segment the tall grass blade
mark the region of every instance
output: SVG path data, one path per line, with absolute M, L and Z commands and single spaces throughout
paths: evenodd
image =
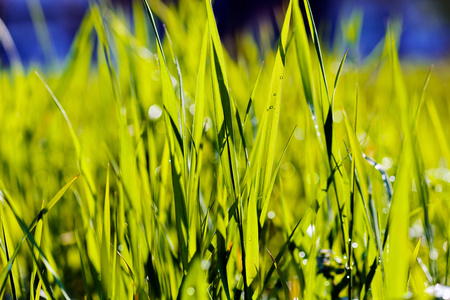
M 281 271 L 278 267 L 276 262 L 269 250 L 266 247 L 266 250 L 268 253 L 278 274 L 280 278 L 280 279 L 283 289 L 285 295 L 285 299 L 289 299 L 290 297 L 290 290 L 287 284 Z
M 5 194 L 4 199 L 13 213 L 16 220 L 19 224 L 22 230 L 25 235 L 22 239 L 20 245 L 26 238 L 30 242 L 31 246 L 38 250 L 42 261 L 50 273 L 54 278 L 57 284 L 60 288 L 63 296 L 66 299 L 70 299 L 70 298 L 59 277 L 56 273 L 54 269 L 50 264 L 48 260 L 44 254 L 41 248 L 37 244 L 30 232 L 28 228 L 24 222 L 19 216 L 11 204 L 8 194 Z M 18 247 L 16 250 L 18 251 Z
M 259 143 L 254 145 L 257 155 L 254 161 L 250 162 L 256 170 L 256 176 L 254 189 L 258 200 L 258 209 L 262 211 L 269 201 L 269 187 L 272 176 L 273 163 L 275 154 L 278 129 L 281 105 L 282 92 L 286 63 L 285 59 L 287 47 L 289 28 L 291 17 L 292 5 L 291 1 L 286 12 L 284 21 L 280 36 L 277 53 L 273 69 L 270 83 L 269 96 L 264 110 L 260 127 L 258 130 L 258 134 L 260 137 Z M 264 226 L 265 216 L 260 217 L 260 225 Z
M 185 200 L 185 188 L 188 188 L 182 185 L 181 180 L 182 169 L 183 163 L 182 144 L 175 143 L 175 134 L 176 130 L 172 129 L 171 125 L 171 121 L 180 120 L 180 115 L 170 75 L 166 65 L 166 61 L 154 18 L 147 0 L 143 0 L 157 39 L 157 51 L 159 59 L 162 86 L 163 102 L 166 108 L 165 120 L 165 125 L 170 147 L 170 162 L 172 174 L 172 182 L 175 199 L 177 232 L 181 252 L 181 256 L 184 268 L 186 269 L 188 265 L 189 248 L 188 250 L 189 234 L 188 219 Z M 184 131 L 180 127 L 180 132 Z
M 209 0 L 205 0 L 207 14 L 210 42 L 211 76 L 213 87 L 214 106 L 215 116 L 215 128 L 218 135 L 219 153 L 221 153 L 221 161 L 224 172 L 225 180 L 228 188 L 232 190 L 232 194 L 234 199 L 240 194 L 239 181 L 239 174 L 237 166 L 237 162 L 235 145 L 235 137 L 233 119 L 235 108 L 228 92 L 228 82 L 224 59 L 223 51 L 214 15 L 212 9 L 212 5 Z

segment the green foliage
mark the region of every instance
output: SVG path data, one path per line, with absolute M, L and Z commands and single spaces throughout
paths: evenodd
M 12 59 L 12 68 L 0 68 L 0 297 L 39 299 L 42 294 L 48 298 L 139 299 L 288 299 L 398 299 L 410 294 L 418 298 L 439 297 L 448 287 L 450 227 L 448 222 L 450 187 L 450 146 L 445 120 L 449 118 L 448 89 L 443 83 L 449 72 L 438 63 L 434 68 L 400 61 L 396 51 L 397 23 L 389 24 L 384 44 L 363 61 L 353 51 L 323 50 L 308 0 L 290 0 L 280 16 L 280 37 L 276 38 L 263 23 L 258 41 L 244 31 L 231 42 L 236 52 L 231 56 L 221 42 L 210 0 L 180 0 L 176 6 L 159 0 L 133 1 L 133 23 L 102 1 L 87 12 L 65 64 L 47 70 L 22 67 L 6 28 L 0 23 L 3 46 Z M 363 15 L 357 12 L 343 25 L 345 38 L 357 47 Z M 46 26 L 39 28 L 42 44 L 47 39 Z M 166 33 L 159 32 L 158 20 L 165 24 Z M 52 48 L 47 48 L 47 60 L 52 61 Z M 33 18 L 44 17 L 38 10 Z

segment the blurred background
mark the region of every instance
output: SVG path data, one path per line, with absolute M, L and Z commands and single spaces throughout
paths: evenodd
M 450 51 L 450 1 L 442 0 L 310 0 L 314 17 L 325 47 L 343 48 L 350 46 L 334 43 L 334 41 L 342 41 L 342 33 L 348 30 L 348 20 L 356 20 L 362 22 L 358 50 L 361 57 L 366 57 L 383 38 L 389 20 L 401 20 L 401 36 L 399 52 L 402 58 L 417 61 L 432 62 L 449 57 Z M 68 53 L 72 40 L 89 5 L 89 0 L 0 0 L 0 17 L 8 29 L 14 41 L 21 59 L 25 65 L 35 62 L 46 64 L 50 59 L 43 54 L 45 53 L 62 61 Z M 214 8 L 221 37 L 226 41 L 232 40 L 236 33 L 245 30 L 257 31 L 258 25 L 262 22 L 270 22 L 276 31 L 277 13 L 286 7 L 286 1 L 278 0 L 214 0 Z M 114 5 L 122 7 L 125 12 L 130 12 L 132 0 L 113 0 Z M 39 23 L 44 17 L 50 34 L 45 34 L 34 27 L 33 22 Z M 8 60 L 4 49 L 0 45 L 0 65 L 8 65 Z M 44 50 L 39 43 L 39 38 L 43 43 Z

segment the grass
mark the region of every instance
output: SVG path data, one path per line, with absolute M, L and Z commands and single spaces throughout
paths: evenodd
M 441 298 L 448 288 L 450 227 L 447 218 L 450 208 L 449 138 L 445 122 L 449 116 L 447 74 L 444 61 L 433 68 L 399 60 L 396 50 L 400 27 L 394 21 L 386 28 L 386 37 L 367 59 L 361 60 L 357 48 L 362 16 L 356 12 L 343 26 L 343 42 L 352 46 L 346 52 L 338 48 L 323 50 L 308 1 L 291 0 L 278 15 L 280 37 L 275 37 L 269 25 L 261 24 L 259 37 L 244 32 L 235 38 L 236 55 L 231 57 L 221 43 L 210 1 L 179 1 L 177 6 L 146 0 L 133 2 L 133 23 L 104 3 L 90 6 L 64 64 L 43 68 L 36 65 L 24 69 L 4 25 L 0 27 L 3 45 L 11 60 L 11 68 L 0 68 L 0 231 L 0 294 L 8 298 L 169 299 L 321 299 L 356 298 L 360 299 Z M 156 20 L 165 24 L 163 33 Z M 47 35 L 40 27 L 42 39 Z

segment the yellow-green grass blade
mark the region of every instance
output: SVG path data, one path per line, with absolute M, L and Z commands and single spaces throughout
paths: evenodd
M 228 89 L 229 88 L 225 64 L 223 51 L 212 7 L 210 0 L 205 0 L 207 14 L 210 43 L 211 73 L 212 87 L 214 100 L 215 122 L 215 127 L 218 138 L 219 153 L 221 154 L 221 161 L 227 186 L 232 190 L 233 201 L 240 194 L 239 181 L 239 174 L 238 170 L 235 143 L 235 137 L 233 119 L 235 107 L 233 105 Z
M 73 41 L 65 62 L 65 72 L 63 73 L 58 81 L 58 85 L 55 89 L 55 95 L 63 95 L 68 88 L 76 84 L 79 86 L 79 81 L 76 79 L 82 78 L 89 75 L 89 65 L 91 61 L 94 46 L 91 41 L 91 37 L 94 26 L 93 14 L 89 11 L 84 17 L 76 34 Z
M 267 197 L 270 197 L 271 194 L 279 171 L 281 167 L 282 160 L 285 155 L 294 135 L 297 125 L 296 125 L 291 133 L 285 146 L 282 154 L 277 164 L 272 176 L 268 189 Z M 261 219 L 266 217 L 267 212 L 268 208 L 269 200 L 267 199 L 264 204 L 261 211 L 260 218 L 260 223 L 263 224 L 265 220 L 261 220 Z
M 104 215 L 103 219 L 104 225 L 104 244 L 106 244 L 108 249 L 111 242 L 110 241 L 111 237 L 110 233 L 111 229 L 110 205 L 110 187 L 109 164 L 108 164 L 105 190 L 104 211 Z M 106 254 L 108 258 L 108 260 L 110 256 L 109 251 L 109 249 Z
M 395 298 L 404 296 L 407 285 L 408 266 L 410 259 L 410 252 L 407 246 L 409 242 L 409 215 L 411 183 L 411 169 L 413 162 L 413 155 L 412 150 L 408 145 L 409 141 L 405 140 L 402 152 L 395 182 L 389 218 L 389 235 L 388 239 L 389 243 L 389 252 L 387 255 L 388 263 L 386 265 L 386 294 L 388 298 Z M 404 138 L 410 139 L 410 135 Z
M 198 69 L 197 81 L 195 99 L 195 107 L 193 127 L 192 132 L 194 145 L 197 151 L 199 151 L 200 144 L 204 129 L 204 122 L 203 124 L 205 113 L 205 83 L 206 63 L 209 37 L 208 32 L 208 27 L 206 27 L 204 33 L 200 56 L 200 63 Z
M 164 26 L 169 44 L 177 71 L 179 82 L 181 104 L 180 102 L 181 115 L 180 124 L 183 155 L 183 167 L 181 171 L 180 182 L 182 179 L 186 188 L 185 194 L 183 197 L 186 201 L 185 207 L 181 208 L 187 215 L 187 242 L 186 240 L 188 250 L 184 249 L 181 251 L 188 252 L 186 261 L 189 261 L 194 255 L 196 251 L 196 234 L 197 230 L 195 222 L 198 214 L 197 212 L 198 207 L 194 199 L 190 197 L 194 193 L 191 193 L 191 182 L 190 177 L 195 176 L 196 172 L 198 172 L 197 179 L 199 175 L 199 171 L 197 171 L 197 166 L 192 167 L 193 159 L 189 163 L 188 142 L 187 140 L 188 130 L 186 115 L 186 102 L 184 94 L 183 83 L 179 61 L 176 55 L 168 32 L 165 26 Z M 203 57 L 200 62 L 200 71 L 198 76 L 201 76 L 202 82 L 199 87 L 200 98 L 199 102 L 200 110 L 198 118 L 202 117 L 204 113 L 204 83 L 206 60 L 206 55 L 207 45 L 202 45 Z M 206 31 L 204 40 L 206 44 L 207 39 Z M 191 167 L 189 171 L 189 164 Z
M 168 111 L 169 115 L 171 119 L 175 123 L 180 120 L 180 115 L 178 110 L 178 106 L 170 75 L 166 63 L 166 58 L 162 46 L 162 44 L 152 12 L 147 0 L 144 0 L 146 7 L 147 12 L 151 21 L 152 26 L 155 33 L 156 38 L 157 42 L 157 52 L 159 59 L 162 87 L 163 98 L 163 102 Z M 181 127 L 177 131 L 182 132 Z M 171 150 L 172 148 L 175 146 L 171 146 Z M 168 121 L 165 122 L 168 123 Z
M 347 49 L 339 65 L 335 79 L 334 85 L 333 92 L 331 100 L 331 108 L 334 112 L 334 100 L 337 87 L 338 81 L 340 77 L 341 72 L 345 61 L 349 50 Z
M 189 264 L 188 268 L 187 273 L 183 279 L 179 289 L 177 299 L 185 300 L 186 299 L 196 299 L 201 300 L 205 299 L 210 299 L 208 293 L 208 284 L 206 280 L 204 271 L 201 266 L 201 259 L 199 255 L 195 255 L 192 259 Z
M 119 165 L 120 163 L 120 178 L 123 183 L 125 193 L 133 208 L 138 216 L 140 216 L 142 212 L 142 208 L 140 200 L 138 172 L 136 162 L 135 146 L 131 136 L 130 136 L 127 125 L 125 124 L 125 120 L 121 119 L 123 120 L 119 120 L 120 146 Z
M 355 190 L 352 184 L 356 184 L 362 200 L 363 202 L 368 222 L 370 222 L 370 218 L 368 212 L 368 206 L 365 200 L 369 198 L 369 179 L 366 168 L 365 163 L 366 161 L 365 156 L 362 151 L 361 146 L 350 123 L 344 111 L 344 118 L 347 132 L 350 143 L 351 148 L 351 152 L 352 166 L 354 162 L 354 173 L 350 179 L 355 183 L 351 183 L 351 189 L 353 193 Z M 355 181 L 352 180 L 355 177 Z
M 281 33 L 271 79 L 270 83 L 269 96 L 266 103 L 258 133 L 260 137 L 259 143 L 255 144 L 257 153 L 254 161 L 250 162 L 256 170 L 256 176 L 254 189 L 258 203 L 258 209 L 261 210 L 265 207 L 270 196 L 268 193 L 269 186 L 272 175 L 273 163 L 275 155 L 276 145 L 281 106 L 282 90 L 284 79 L 286 60 L 286 50 L 288 39 L 289 27 L 291 16 L 292 2 L 291 0 L 286 13 Z M 259 220 L 262 227 L 264 224 L 264 216 Z
M 294 0 L 293 11 L 294 33 L 296 45 L 297 58 L 303 85 L 303 89 L 309 109 L 314 117 L 316 114 L 314 90 L 314 81 L 309 44 L 304 22 L 300 9 L 299 4 L 299 0 Z
M 69 128 L 70 134 L 74 145 L 77 158 L 77 162 L 80 170 L 83 174 L 83 177 L 86 181 L 88 185 L 90 192 L 94 195 L 96 194 L 96 190 L 90 168 L 88 167 L 82 154 L 79 140 L 71 123 L 68 117 L 66 112 L 60 103 L 47 83 L 41 75 L 36 71 L 35 73 L 42 82 L 46 88 L 52 99 L 56 105 L 63 116 Z M 89 203 L 89 207 L 91 208 L 95 206 L 94 203 Z
M 425 295 L 425 291 L 426 287 L 433 283 L 428 281 L 427 276 L 422 268 L 421 264 L 419 263 L 420 259 L 418 254 L 419 254 L 421 243 L 422 237 L 420 237 L 415 247 L 411 257 L 408 275 L 410 289 L 414 294 L 418 296 L 419 299 Z
M 291 13 L 292 2 L 290 3 L 285 18 L 281 34 L 274 67 L 272 73 L 269 97 L 266 106 L 267 107 L 263 113 L 263 119 L 258 132 L 251 159 L 250 166 L 255 177 L 251 186 L 252 190 L 249 199 L 246 216 L 245 254 L 247 282 L 250 284 L 257 275 L 259 267 L 259 225 L 264 226 L 265 216 L 265 210 L 267 210 L 270 194 L 270 182 L 272 175 L 273 162 L 274 158 L 280 111 L 282 88 L 285 66 L 285 56 Z M 258 212 L 260 213 L 259 219 Z
M 170 156 L 172 176 L 172 182 L 175 201 L 178 242 L 180 247 L 182 260 L 185 270 L 188 265 L 188 261 L 189 251 L 188 247 L 189 237 L 189 225 L 185 200 L 186 193 L 185 192 L 186 186 L 182 184 L 183 152 L 183 147 L 182 142 L 175 143 L 175 137 L 177 133 L 175 122 L 177 120 L 181 120 L 171 79 L 169 72 L 167 68 L 162 46 L 150 6 L 146 0 L 144 0 L 148 14 L 151 20 L 153 28 L 157 37 L 157 51 L 159 59 L 162 86 L 163 102 L 166 108 L 165 121 L 165 125 L 170 147 Z M 184 132 L 181 128 L 180 132 Z
M 251 194 L 248 201 L 245 219 L 246 220 L 245 235 L 245 241 L 244 245 L 245 249 L 245 255 L 246 281 L 249 285 L 253 281 L 258 274 L 259 266 L 260 268 L 259 251 L 259 226 L 258 219 L 257 202 L 257 198 L 255 194 Z
M 42 237 L 43 222 L 41 219 L 36 226 L 35 235 L 35 239 L 38 245 L 40 246 L 41 241 Z M 35 281 L 38 270 L 37 266 L 36 264 L 33 268 L 33 270 L 32 274 L 30 278 L 30 285 L 33 286 Z M 36 249 L 34 252 L 35 257 L 38 257 L 38 252 Z M 39 288 L 37 289 L 36 290 L 36 297 L 38 297 L 37 295 L 39 294 L 40 288 Z M 33 297 L 34 293 L 34 289 L 33 291 L 30 291 L 30 297 Z
M 279 251 L 276 257 L 275 258 L 274 262 L 278 264 L 283 256 L 283 255 L 287 248 L 291 245 L 292 239 L 297 229 L 301 223 L 301 220 L 297 222 L 297 223 Z M 275 265 L 271 265 L 271 266 L 265 278 L 262 286 L 261 291 L 264 291 L 267 286 L 272 275 L 275 269 Z
M 35 239 L 33 239 L 35 246 L 33 250 L 34 254 L 33 253 L 34 257 L 38 257 L 39 254 L 43 255 L 40 249 L 40 244 L 42 228 L 42 219 L 54 206 L 62 197 L 65 193 L 79 176 L 79 175 L 70 180 L 45 206 L 43 202 L 43 207 L 27 229 L 26 233 L 32 231 L 37 225 L 38 227 L 35 233 Z M 10 260 L 10 265 L 9 269 L 11 269 L 13 261 L 17 255 L 21 245 L 27 236 L 24 236 L 16 248 Z M 7 193 L 5 199 L 5 200 L 13 211 L 17 220 L 18 216 L 15 212 L 15 210 L 9 201 Z M 24 223 L 19 222 L 23 230 Z M 7 270 L 6 267 L 3 271 Z M 37 274 L 34 271 L 33 274 Z M 48 263 L 43 262 L 47 265 Z M 32 237 L 30 233 L 30 237 Z M 46 259 L 45 257 L 42 259 Z
M 42 282 L 43 281 L 39 280 L 36 290 L 36 294 L 34 298 L 36 300 L 40 300 L 41 295 L 40 291 L 41 293 Z
M 6 238 L 5 229 L 2 218 L 2 224 L 3 241 L 2 246 L 6 257 L 7 263 L 0 275 L 0 288 L 1 286 L 0 295 L 4 292 L 7 283 L 8 275 L 9 275 L 11 291 L 13 299 L 17 299 L 17 291 L 18 287 L 17 287 L 14 279 L 14 275 L 12 271 L 12 265 L 16 258 L 23 241 L 23 239 L 20 241 L 15 250 L 11 256 L 8 249 L 8 242 Z
M 46 268 L 53 277 L 57 284 L 60 288 L 63 296 L 66 299 L 70 299 L 68 294 L 59 277 L 52 266 L 50 264 L 46 256 L 43 252 L 41 248 L 37 244 L 25 223 L 19 216 L 11 204 L 11 200 L 6 192 L 4 196 L 5 201 L 13 213 L 16 220 L 19 224 L 24 234 L 25 234 L 21 240 L 20 246 L 25 239 L 28 239 L 30 245 L 33 249 L 37 249 L 40 255 L 40 257 Z M 19 248 L 16 248 L 18 253 Z
M 227 275 L 227 267 L 226 269 L 227 261 L 226 256 L 227 256 L 226 252 L 226 248 L 225 239 L 220 230 L 217 230 L 216 234 L 217 240 L 217 250 L 216 250 L 218 269 L 220 274 L 220 278 L 222 282 L 227 299 L 229 300 L 231 299 Z M 219 218 L 218 222 L 221 222 L 220 218 L 222 218 L 220 215 Z
M 448 136 L 444 129 L 445 128 L 442 121 L 442 118 L 439 113 L 434 102 L 432 101 L 428 101 L 425 103 L 430 118 L 433 125 L 434 133 L 436 137 L 442 152 L 447 162 L 450 162 L 450 148 Z
M 192 139 L 191 162 L 191 166 L 189 174 L 189 188 L 187 193 L 188 205 L 189 226 L 190 230 L 190 240 L 195 241 L 200 223 L 198 219 L 199 211 L 199 189 L 200 173 L 202 168 L 203 148 L 202 138 L 205 131 L 204 123 L 205 113 L 205 84 L 206 62 L 208 47 L 209 36 L 208 33 L 208 28 L 206 25 L 201 48 L 201 49 L 196 86 L 194 119 L 192 126 Z M 189 246 L 189 257 L 193 257 L 193 256 L 197 250 L 196 243 L 190 241 Z
M 71 186 L 78 178 L 81 175 L 79 174 L 72 179 L 64 185 L 50 201 L 43 207 L 35 218 L 32 222 L 29 227 L 29 231 L 32 231 L 38 223 L 43 217 L 45 215 L 57 204 L 62 197 Z
M 324 127 L 326 124 L 322 110 L 322 103 L 320 90 L 322 85 L 319 82 L 319 92 L 317 96 L 314 83 L 315 74 L 314 76 L 308 39 L 302 14 L 299 4 L 299 0 L 295 0 L 293 7 L 294 35 L 295 39 L 297 61 L 301 77 L 305 98 L 313 120 L 317 140 L 318 139 L 321 152 L 321 158 L 327 163 L 328 159 L 325 156 L 325 149 L 329 150 L 331 146 L 332 135 L 325 134 Z M 312 16 L 309 10 L 309 4 L 305 0 L 304 5 L 306 8 L 306 13 L 310 27 L 310 32 L 314 33 Z M 313 41 L 316 47 L 319 60 L 323 64 L 319 47 L 317 36 L 312 34 Z M 327 120 L 329 126 L 332 125 L 330 112 L 328 111 Z M 325 146 L 328 138 L 331 141 Z M 326 81 L 322 80 L 326 86 Z M 323 72 L 323 79 L 325 73 Z
M 433 69 L 434 66 L 432 65 L 429 70 L 428 72 L 422 88 L 421 93 L 414 116 L 412 120 L 412 130 L 415 131 L 418 125 L 418 118 L 420 114 L 424 100 L 425 96 L 425 93 L 430 79 L 431 73 Z
M 41 242 L 43 233 L 43 219 L 42 219 L 38 221 L 34 235 L 34 237 L 38 246 L 41 246 Z M 38 268 L 36 264 L 33 267 L 33 271 L 31 275 L 30 281 L 30 285 L 33 286 L 35 281 L 36 275 L 38 271 Z M 37 259 L 39 254 L 36 249 L 33 252 L 33 254 Z M 40 289 L 41 288 L 37 288 L 36 291 L 36 297 L 39 297 Z M 30 292 L 30 298 L 33 298 L 34 293 L 34 289 L 33 288 Z M 41 211 L 45 206 L 45 202 L 43 200 L 41 207 Z M 39 281 L 39 286 L 41 283 L 41 281 Z
M 422 237 L 420 237 L 413 250 L 409 264 L 408 281 L 410 280 L 411 272 L 412 269 L 416 263 L 417 258 L 419 253 Z
M 319 39 L 312 12 L 310 5 L 309 0 L 304 0 L 304 6 L 310 27 L 310 30 L 315 48 L 320 67 L 322 78 L 322 84 L 324 85 L 326 94 L 326 98 L 330 103 L 329 95 L 329 91 L 326 76 L 325 71 Z
M 114 273 L 115 271 L 111 266 L 110 255 L 111 241 L 110 243 L 111 235 L 111 229 L 110 206 L 110 186 L 109 165 L 108 163 L 107 171 L 105 191 L 105 196 L 103 212 L 103 233 L 100 252 L 101 254 L 101 271 L 102 293 L 108 298 L 110 298 L 112 294 L 112 283 L 113 285 L 111 269 Z
M 37 76 L 42 82 L 46 88 L 52 99 L 60 111 L 64 118 L 69 128 L 69 131 L 75 147 L 75 151 L 77 155 L 77 159 L 79 160 L 81 155 L 80 143 L 71 123 L 68 117 L 66 112 L 60 103 L 47 83 L 41 75 L 36 71 L 35 73 Z
M 181 140 L 184 162 L 182 170 L 182 177 L 185 178 L 185 184 L 188 185 L 188 175 L 187 177 L 188 171 L 188 146 L 187 140 L 188 130 L 186 116 L 186 103 L 184 94 L 183 83 L 183 79 L 181 73 L 180 65 L 177 56 L 174 51 L 172 42 L 169 34 L 165 26 L 164 27 L 169 46 L 177 72 L 179 83 L 180 96 L 180 100 L 179 111 L 181 111 L 179 120 L 181 124 L 180 125 L 180 130 Z
M 393 93 L 394 93 L 399 110 L 400 116 L 401 128 L 404 135 L 407 135 L 409 131 L 410 121 L 408 102 L 408 98 L 406 86 L 403 77 L 396 47 L 396 42 L 393 28 L 389 23 L 388 30 L 386 36 L 386 50 L 388 51 L 392 75 Z
M 245 126 L 247 118 L 248 118 L 252 105 L 255 100 L 256 91 L 257 91 L 259 84 L 261 76 L 261 74 L 263 70 L 264 62 L 263 62 L 254 84 L 251 92 L 249 101 L 247 105 L 246 111 L 243 122 L 244 125 L 242 126 Z
M 285 296 L 285 299 L 290 299 L 290 290 L 287 284 L 281 271 L 278 267 L 277 263 L 272 255 L 268 249 L 266 247 L 266 250 L 268 253 L 278 274 L 280 278 L 280 281 L 282 285 Z

